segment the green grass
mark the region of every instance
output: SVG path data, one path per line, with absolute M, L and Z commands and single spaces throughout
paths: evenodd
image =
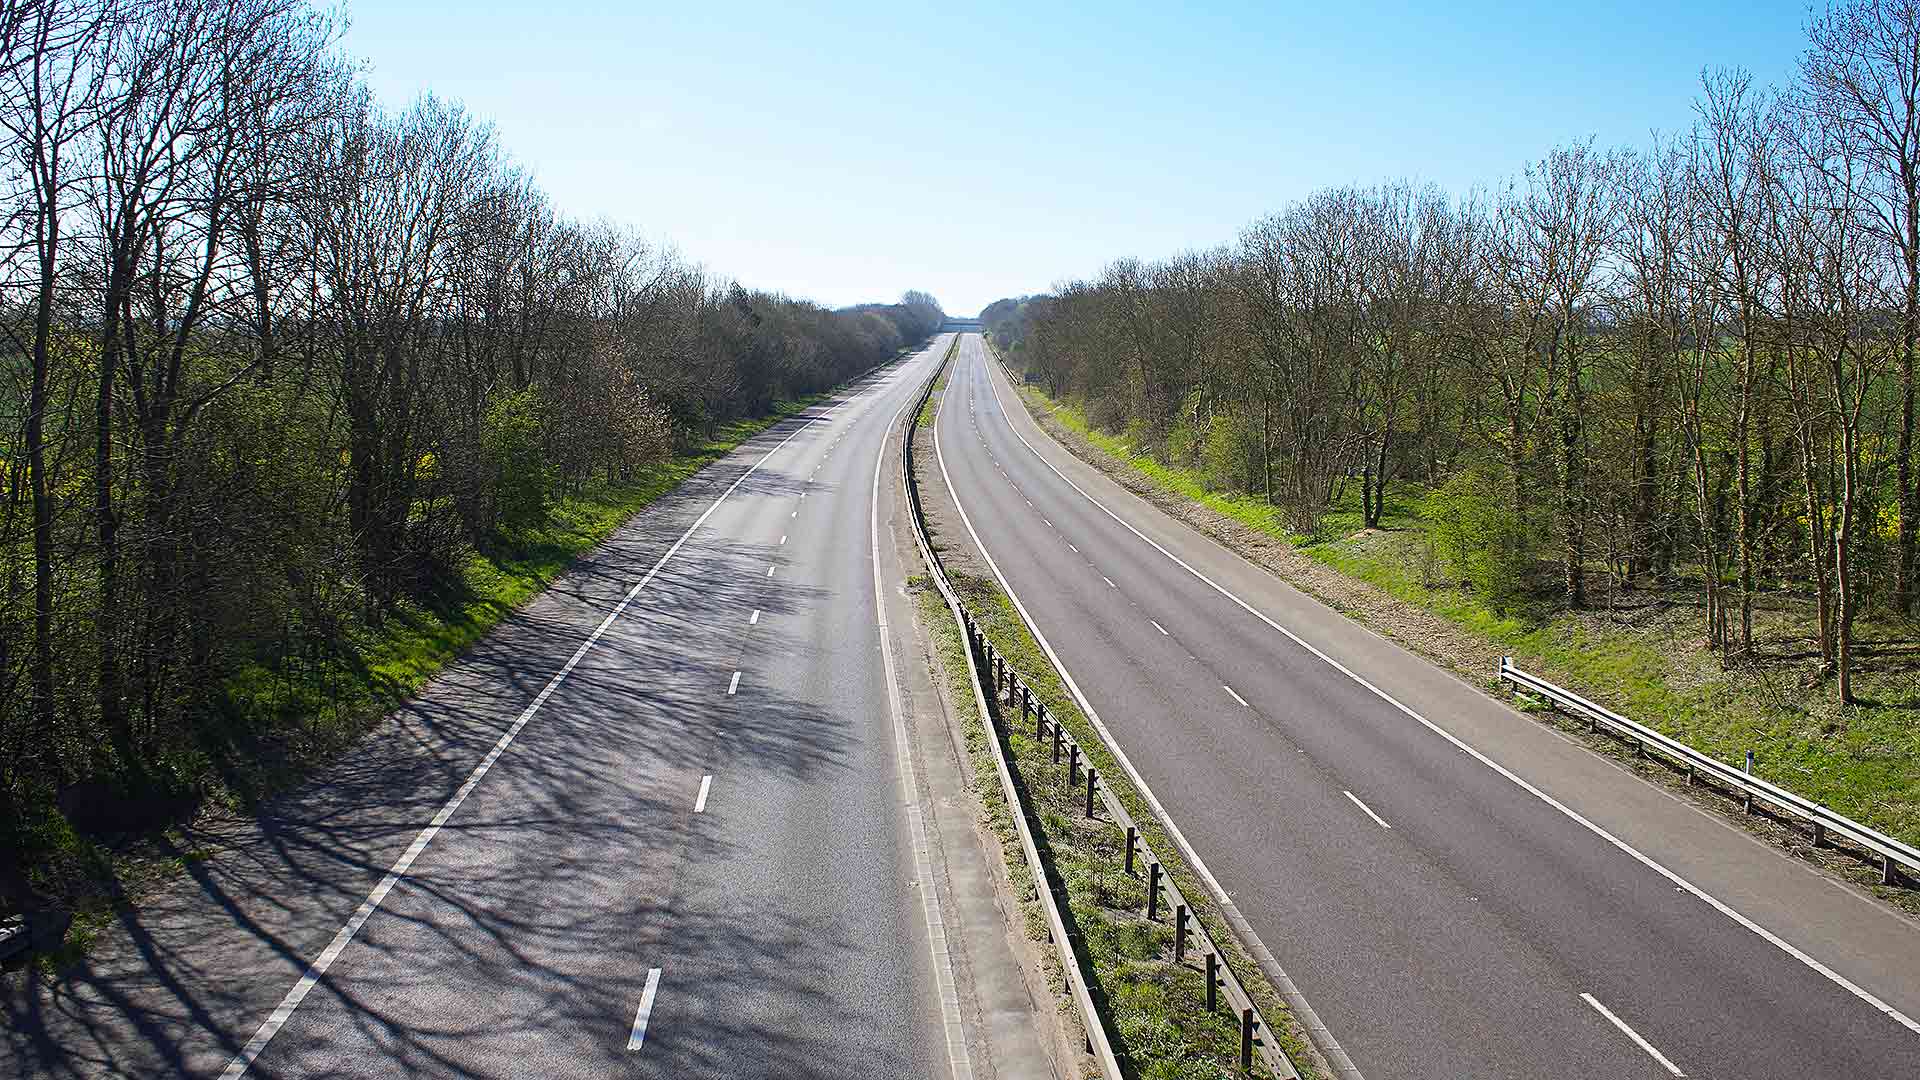
M 1033 411 L 1044 412 L 1160 489 L 1187 498 L 1293 546 L 1305 556 L 1441 618 L 1486 644 L 1489 654 L 1510 653 L 1519 666 L 1578 691 L 1721 760 L 1738 763 L 1753 749 L 1759 775 L 1910 843 L 1920 843 L 1920 681 L 1910 669 L 1858 674 L 1857 691 L 1874 704 L 1840 707 L 1826 685 L 1804 685 L 1792 668 L 1738 667 L 1728 671 L 1698 643 L 1701 635 L 1679 615 L 1655 632 L 1541 604 L 1503 609 L 1445 579 L 1435 566 L 1418 502 L 1408 486 L 1390 496 L 1380 531 L 1363 530 L 1356 496 L 1330 509 L 1313 536 L 1296 534 L 1263 498 L 1209 490 L 1200 471 L 1163 463 L 1092 425 L 1083 411 L 1029 386 L 1021 389 Z M 1804 614 L 1780 613 L 1779 633 L 1785 635 Z M 1880 636 L 1912 637 L 1911 626 L 1877 628 Z M 1878 880 L 1864 865 L 1852 875 L 1865 885 Z
M 1124 871 L 1124 833 L 1109 820 L 1086 818 L 1084 782 L 1069 788 L 1067 762 L 1052 763 L 1049 743 L 1038 740 L 1016 707 L 990 700 L 1017 785 L 1027 803 L 1042 856 L 1066 895 L 1071 932 L 1078 935 L 1095 990 L 1117 1038 L 1116 1050 L 1130 1075 L 1157 1080 L 1197 1080 L 1243 1076 L 1238 1070 L 1239 1028 L 1233 1013 L 1206 1011 L 1203 960 L 1196 951 L 1183 964 L 1174 964 L 1171 913 L 1146 921 L 1144 863 L 1131 876 Z M 1090 763 L 1140 824 L 1146 839 L 1185 895 L 1200 906 L 1199 915 L 1243 981 L 1256 988 L 1263 1015 L 1281 1026 L 1280 1043 L 1296 1061 L 1303 1061 L 1305 1048 L 1284 1022 L 1286 1008 L 1255 974 L 1253 963 L 1237 950 L 1199 882 L 1080 711 L 1002 590 L 991 580 L 961 575 L 954 582 L 963 604 L 1048 710 L 1077 739 Z M 949 672 L 965 670 L 960 637 L 943 602 L 930 586 L 922 586 L 922 612 L 943 637 L 941 657 Z M 994 826 L 1010 866 L 1024 859 L 1010 822 Z M 975 766 L 983 785 L 998 787 L 983 731 Z M 1043 917 L 1036 902 L 1026 914 L 1030 934 L 1045 940 Z M 954 692 L 971 699 L 971 689 L 962 684 Z

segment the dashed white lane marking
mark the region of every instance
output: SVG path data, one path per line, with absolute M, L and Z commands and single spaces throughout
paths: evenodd
M 771 565 L 767 568 L 766 577 L 771 578 L 774 574 L 775 570 L 775 566 Z
M 736 693 L 742 673 L 736 670 L 732 675 L 727 692 L 727 696 L 732 696 Z
M 649 970 L 638 1009 L 634 1021 L 627 1047 L 628 1052 L 639 1050 L 643 1043 L 650 1015 L 655 999 L 662 970 L 656 967 Z
M 718 509 L 723 502 L 776 453 L 821 419 L 808 419 L 741 474 L 681 535 L 639 582 L 632 587 L 500 737 L 468 777 L 415 839 L 255 1032 L 222 1073 L 219 1080 L 239 1080 L 251 1066 L 388 895 L 526 726 L 619 616 Z
M 710 773 L 703 776 L 694 807 L 694 813 L 703 813 L 710 791 L 713 777 Z
M 1155 620 L 1149 619 L 1150 624 L 1164 636 L 1170 636 L 1167 630 Z
M 1117 588 L 1117 586 L 1111 579 L 1106 577 L 1103 574 L 1103 579 L 1110 588 Z
M 1684 1077 L 1685 1073 L 1663 1054 L 1632 1028 L 1597 1000 L 1592 994 L 1582 992 L 1581 998 L 1654 1059 L 1674 1077 Z
M 787 536 L 783 534 L 779 542 L 780 546 L 784 546 L 787 541 Z
M 749 620 L 749 625 L 756 625 L 761 613 L 760 609 L 754 609 Z
M 1383 828 L 1388 829 L 1393 828 L 1387 822 L 1350 791 L 1343 789 L 1343 793 L 1353 804 L 1359 808 Z
M 1074 545 L 1070 541 L 1067 546 L 1077 554 L 1079 553 L 1079 549 Z
M 1250 707 L 1249 703 L 1231 687 L 1223 684 L 1223 689 L 1239 703 L 1242 707 Z
M 1043 517 L 1043 521 L 1049 529 L 1054 527 L 1050 520 Z
M 797 510 L 790 513 L 790 518 L 797 518 Z

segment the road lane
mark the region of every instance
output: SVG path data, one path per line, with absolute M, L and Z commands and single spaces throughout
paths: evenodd
M 946 1076 L 943 1030 L 895 769 L 896 750 L 874 626 L 866 482 L 888 424 L 939 354 L 932 348 L 833 406 L 747 477 L 605 631 L 419 859 L 253 1066 L 253 1074 L 308 1076 L 403 1070 L 424 1075 Z
M 1621 1021 L 1694 1076 L 1908 1076 L 1920 1071 L 1920 1039 L 1433 732 L 1231 602 L 1074 491 L 1017 438 L 992 389 L 979 340 L 967 337 L 939 415 L 940 459 L 989 551 L 1135 765 L 1367 1075 L 1668 1076 L 1660 1061 L 1622 1033 Z M 1545 779 L 1617 818 L 1623 784 L 1653 795 L 1632 804 L 1637 840 L 1716 829 L 1720 862 L 1758 862 L 1760 880 L 1804 891 L 1805 870 L 1620 771 L 1575 760 L 1587 753 L 1534 727 L 1516 734 Z M 1841 926 L 1867 938 L 1837 960 L 1888 945 L 1912 955 L 1910 924 L 1848 909 Z M 1351 626 L 1343 646 L 1383 680 L 1425 665 Z M 1154 511 L 1129 508 L 1158 541 L 1189 551 L 1213 547 Z M 1303 598 L 1272 599 L 1263 575 L 1238 572 L 1235 587 L 1292 617 Z M 1416 684 L 1454 722 L 1462 710 L 1498 711 L 1493 703 L 1430 690 Z M 1823 910 L 1859 900 L 1828 886 Z M 1338 620 L 1320 620 L 1314 632 L 1340 638 Z

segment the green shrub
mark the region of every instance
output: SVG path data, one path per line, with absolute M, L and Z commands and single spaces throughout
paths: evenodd
M 1439 557 L 1455 577 L 1500 609 L 1523 594 L 1541 543 L 1538 531 L 1513 510 L 1499 481 L 1483 470 L 1457 473 L 1423 499 L 1422 514 Z
M 542 446 L 541 423 L 542 403 L 537 391 L 531 388 L 495 399 L 484 416 L 482 431 L 482 450 L 494 479 L 495 501 L 494 525 L 499 532 L 516 533 L 540 526 L 546 522 L 551 474 Z
M 1215 490 L 1230 489 L 1251 493 L 1259 491 L 1263 485 L 1258 484 L 1261 459 L 1259 431 L 1241 415 L 1223 412 L 1214 416 L 1209 427 L 1202 452 L 1208 485 Z

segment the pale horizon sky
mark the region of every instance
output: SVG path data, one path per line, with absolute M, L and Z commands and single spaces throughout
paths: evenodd
M 1446 9 L 1362 3 L 1295 8 L 1262 4 L 1064 6 L 845 4 L 823 11 L 749 0 L 700 7 L 361 0 L 349 4 L 344 50 L 365 61 L 375 94 L 396 108 L 429 89 L 494 125 L 504 149 L 532 171 L 563 213 L 621 221 L 744 284 L 838 306 L 924 289 L 962 316 L 1000 297 L 1038 292 L 1128 255 L 1150 258 L 1231 242 L 1244 225 L 1324 186 L 1408 178 L 1460 191 L 1509 177 L 1557 143 L 1592 136 L 1604 144 L 1644 144 L 1651 131 L 1685 128 L 1703 67 L 1744 66 L 1763 84 L 1789 81 L 1803 45 L 1804 3 L 1594 4 L 1573 11 L 1466 1 Z

